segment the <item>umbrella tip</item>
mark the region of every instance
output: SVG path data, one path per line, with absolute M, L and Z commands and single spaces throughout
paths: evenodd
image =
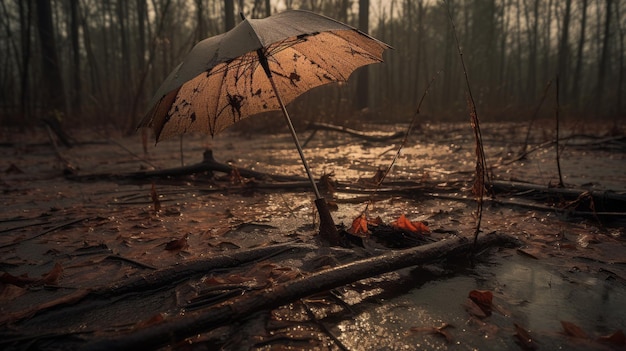
M 244 12 L 240 12 L 240 16 L 242 20 L 245 20 L 246 19 L 243 13 Z

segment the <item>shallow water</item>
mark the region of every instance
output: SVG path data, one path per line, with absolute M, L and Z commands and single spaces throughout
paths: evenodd
M 561 213 L 503 205 L 486 205 L 482 225 L 484 232 L 507 233 L 524 241 L 523 254 L 511 248 L 491 251 L 472 267 L 466 262 L 404 270 L 339 289 L 351 312 L 331 301 L 339 312 L 320 319 L 348 349 L 410 350 L 415 349 L 520 349 L 514 338 L 514 322 L 529 331 L 541 349 L 603 349 L 603 344 L 564 336 L 561 320 L 579 325 L 592 339 L 626 328 L 626 264 L 623 223 L 604 227 L 594 219 L 571 218 Z M 0 245 L 10 245 L 0 249 L 1 269 L 16 276 L 25 273 L 34 278 L 48 272 L 56 261 L 66 267 L 60 284 L 71 289 L 106 285 L 149 271 L 103 258 L 110 253 L 161 268 L 234 250 L 297 240 L 308 242 L 314 240 L 316 216 L 309 189 L 286 189 L 246 192 L 236 179 L 214 183 L 197 177 L 188 181 L 155 181 L 155 188 L 163 210 L 155 213 L 150 183 L 136 184 L 106 180 L 95 182 L 72 182 L 62 176 L 63 166 L 48 146 L 30 146 L 25 141 L 24 146 L 2 149 L 1 169 L 8 170 L 12 163 L 24 173 L 4 172 L 1 197 L 5 210 L 2 216 Z M 347 225 L 368 206 L 368 215 L 389 224 L 403 214 L 415 221 L 427 221 L 436 240 L 451 235 L 471 236 L 473 232 L 475 206 L 467 189 L 474 167 L 471 135 L 464 125 L 430 125 L 411 138 L 388 177 L 388 181 L 411 181 L 431 186 L 424 192 L 406 193 L 381 192 L 375 196 L 342 190 L 331 195 L 339 208 L 332 213 L 336 223 Z M 200 162 L 203 150 L 210 145 L 219 161 L 274 174 L 304 175 L 300 162 L 288 134 L 244 136 L 227 132 L 213 140 L 193 136 L 183 140 L 184 165 Z M 316 176 L 331 172 L 339 183 L 351 185 L 373 176 L 379 168 L 388 166 L 399 143 L 373 144 L 331 133 L 319 133 L 305 150 Z M 138 138 L 120 138 L 114 143 L 95 144 L 62 151 L 81 174 L 132 172 L 150 167 L 169 168 L 181 165 L 179 141 L 167 141 L 149 149 L 150 157 L 143 157 Z M 542 185 L 554 184 L 558 178 L 552 149 L 538 150 L 524 160 L 506 164 L 520 145 L 515 127 L 497 124 L 483 128 L 489 164 L 502 164 L 493 170 L 496 179 L 532 181 Z M 583 149 L 572 144 L 563 151 L 562 168 L 566 184 L 593 190 L 626 191 L 626 153 L 620 149 Z M 498 311 L 483 319 L 474 317 L 463 307 L 470 290 L 492 290 Z M 51 297 L 51 292 L 22 290 L 16 295 L 1 295 L 0 312 L 15 312 Z M 107 315 L 97 325 L 134 324 L 132 306 L 117 306 L 130 311 L 124 322 Z M 188 248 L 175 252 L 163 250 L 167 242 L 188 234 Z M 447 322 L 451 341 L 418 328 L 438 327 Z M 292 257 L 283 263 L 289 268 L 302 268 L 304 257 Z M 81 250 L 103 244 L 111 251 L 86 255 Z M 265 328 L 250 329 L 250 340 L 267 337 Z M 319 332 L 329 349 L 339 349 L 323 332 Z M 307 314 L 294 308 L 296 318 L 308 320 Z M 157 312 L 146 308 L 141 318 Z M 403 127 L 381 126 L 392 132 Z M 82 218 L 86 219 L 68 226 L 61 225 Z M 449 188 L 458 183 L 464 184 L 451 192 Z M 43 232 L 60 225 L 58 230 Z

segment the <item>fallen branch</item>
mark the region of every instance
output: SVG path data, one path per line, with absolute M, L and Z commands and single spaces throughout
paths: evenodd
M 480 236 L 475 245 L 466 237 L 457 237 L 422 246 L 404 250 L 392 251 L 375 257 L 357 261 L 318 272 L 298 279 L 226 301 L 193 314 L 189 313 L 183 318 L 176 318 L 114 338 L 106 337 L 84 345 L 83 350 L 114 350 L 155 349 L 245 318 L 256 312 L 273 309 L 304 297 L 338 287 L 366 278 L 444 258 L 455 258 L 475 251 L 477 247 L 482 247 L 516 243 L 515 239 L 509 236 L 497 234 Z
M 319 130 L 331 131 L 345 133 L 352 136 L 357 137 L 366 141 L 373 142 L 382 142 L 405 137 L 403 132 L 386 133 L 382 132 L 366 132 L 349 128 L 344 126 L 339 126 L 331 124 L 318 122 L 311 122 L 308 127 L 309 129 L 313 129 L 313 133 L 315 133 Z
M 246 263 L 261 260 L 289 251 L 310 251 L 314 249 L 313 245 L 289 243 L 238 251 L 227 254 L 223 254 L 206 259 L 182 263 L 168 268 L 155 271 L 148 274 L 132 277 L 127 280 L 103 287 L 90 289 L 81 289 L 77 292 L 32 307 L 24 310 L 6 314 L 0 317 L 0 325 L 15 322 L 53 308 L 57 308 L 61 305 L 74 304 L 81 302 L 80 310 L 89 310 L 92 302 L 98 305 L 102 301 L 112 297 L 118 297 L 132 293 L 140 293 L 164 288 L 208 272 L 214 269 L 240 266 Z M 89 299 L 91 301 L 83 301 Z
M 206 150 L 204 154 L 204 158 L 202 162 L 191 165 L 159 170 L 133 172 L 121 174 L 110 173 L 90 174 L 83 175 L 67 174 L 66 178 L 70 180 L 81 181 L 120 180 L 141 181 L 162 178 L 176 177 L 207 173 L 216 172 L 222 172 L 230 175 L 234 170 L 240 175 L 247 178 L 264 179 L 272 179 L 278 181 L 297 181 L 306 179 L 298 176 L 272 175 L 267 173 L 259 172 L 243 168 L 240 168 L 218 162 L 213 157 L 211 150 Z
M 14 246 L 19 244 L 23 242 L 35 239 L 44 235 L 55 231 L 72 225 L 78 223 L 91 219 L 91 217 L 82 217 L 84 218 L 74 219 L 69 221 L 53 227 L 45 230 L 31 237 L 26 238 L 21 240 L 12 242 L 7 244 L 0 245 L 0 248 L 4 248 Z

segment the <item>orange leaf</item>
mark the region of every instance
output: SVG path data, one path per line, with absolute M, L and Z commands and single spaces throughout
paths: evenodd
M 486 290 L 471 290 L 468 297 L 480 307 L 485 313 L 485 314 L 490 315 L 493 306 L 492 302 L 493 298 L 493 292 Z
M 606 342 L 617 346 L 622 346 L 626 345 L 626 337 L 622 330 L 618 330 L 613 333 L 609 335 L 603 336 L 598 337 L 598 341 Z
M 407 219 L 403 213 L 397 220 L 391 223 L 392 228 L 401 229 L 416 233 L 421 234 L 430 232 L 429 228 L 421 222 L 413 222 Z
M 58 281 L 61 277 L 63 273 L 63 268 L 61 264 L 57 262 L 53 268 L 47 274 L 43 275 L 41 280 L 43 284 L 50 285 L 57 285 Z
M 587 339 L 588 337 L 587 333 L 583 331 L 580 327 L 570 322 L 565 321 L 561 321 L 562 326 L 566 335 L 576 338 L 582 338 Z
M 367 216 L 366 218 L 365 214 L 361 214 L 361 215 L 354 219 L 350 228 L 349 231 L 351 234 L 363 236 L 367 235 L 368 231 L 368 226 L 367 228 L 368 223 Z
M 538 349 L 538 346 L 531 336 L 529 332 L 520 326 L 516 323 L 514 323 L 516 333 L 514 336 L 516 337 L 517 341 L 524 350 L 534 350 Z
M 176 239 L 171 241 L 166 244 L 165 249 L 166 250 L 170 251 L 179 250 L 184 248 L 188 246 L 188 234 L 184 234 L 180 239 Z
M 24 287 L 30 284 L 37 282 L 39 280 L 36 278 L 29 278 L 27 274 L 23 274 L 19 276 L 14 276 L 9 273 L 4 272 L 2 276 L 0 276 L 0 283 L 7 284 L 9 284 L 20 287 Z

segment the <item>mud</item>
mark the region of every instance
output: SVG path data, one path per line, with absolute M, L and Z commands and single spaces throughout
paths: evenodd
M 185 302 L 200 290 L 195 280 L 169 290 L 101 303 L 80 314 L 81 303 L 57 312 L 46 309 L 44 304 L 85 289 L 109 286 L 149 272 L 229 252 L 290 242 L 318 243 L 315 234 L 316 217 L 312 192 L 304 186 L 254 189 L 254 181 L 231 174 L 200 174 L 176 178 L 140 181 L 116 178 L 93 181 L 73 181 L 64 176 L 70 166 L 75 174 L 125 174 L 142 170 L 171 168 L 201 162 L 204 149 L 211 148 L 217 161 L 272 174 L 305 176 L 289 134 L 282 132 L 270 135 L 229 131 L 211 139 L 197 135 L 150 145 L 145 156 L 139 136 L 125 137 L 91 131 L 73 131 L 82 144 L 55 152 L 44 133 L 6 134 L 0 162 L 3 212 L 0 219 L 0 270 L 14 276 L 42 277 L 60 262 L 64 274 L 49 284 L 1 285 L 0 312 L 9 318 L 2 320 L 3 347 L 20 349 L 32 343 L 40 348 L 80 345 L 86 339 L 116 336 L 153 317 L 173 318 L 187 313 Z M 522 247 L 493 249 L 479 254 L 475 260 L 461 258 L 386 274 L 336 289 L 334 298 L 325 295 L 288 303 L 284 307 L 240 321 L 238 326 L 224 326 L 189 340 L 184 347 L 239 349 L 307 348 L 364 350 L 447 349 L 519 349 L 514 322 L 529 331 L 541 349 L 611 349 L 615 344 L 595 340 L 626 327 L 626 258 L 624 248 L 624 208 L 612 210 L 619 215 L 599 218 L 570 212 L 487 201 L 482 220 L 482 236 L 495 231 L 521 239 Z M 389 165 L 401 141 L 371 144 L 336 132 L 318 132 L 304 150 L 316 176 L 331 175 L 339 187 L 325 195 L 338 206 L 332 214 L 337 224 L 346 227 L 367 208 L 367 215 L 389 224 L 403 214 L 412 220 L 427 222 L 433 240 L 473 235 L 475 205 L 470 190 L 475 162 L 472 132 L 466 124 L 424 124 L 412 134 L 382 188 L 375 194 L 352 191 Z M 623 134 L 607 134 L 608 127 L 594 129 L 573 125 L 562 131 L 561 171 L 567 188 L 626 193 L 626 146 Z M 536 126 L 525 159 L 515 160 L 524 141 L 526 125 L 502 123 L 482 125 L 485 151 L 494 179 L 523 181 L 546 187 L 558 184 L 554 145 L 544 143 L 554 137 L 549 127 Z M 307 267 L 321 257 L 318 251 L 270 258 L 282 273 L 307 274 Z M 466 300 L 470 290 L 492 290 L 496 311 L 482 319 L 467 311 Z M 245 276 L 251 265 L 209 271 L 203 279 L 221 279 L 229 275 Z M 560 321 L 572 322 L 587 333 L 587 338 L 567 336 Z M 403 131 L 406 126 L 371 125 L 360 128 L 388 132 Z M 416 191 L 388 191 L 391 185 L 410 184 Z M 522 193 L 498 195 L 500 199 L 527 200 Z M 167 250 L 168 243 L 184 238 L 182 248 Z M 370 253 L 389 248 L 367 242 Z M 340 261 L 357 259 L 349 250 Z M 161 208 L 155 212 L 154 190 Z M 446 324 L 445 333 L 431 331 Z M 243 278 L 236 284 L 253 284 Z M 311 131 L 301 131 L 303 140 Z

